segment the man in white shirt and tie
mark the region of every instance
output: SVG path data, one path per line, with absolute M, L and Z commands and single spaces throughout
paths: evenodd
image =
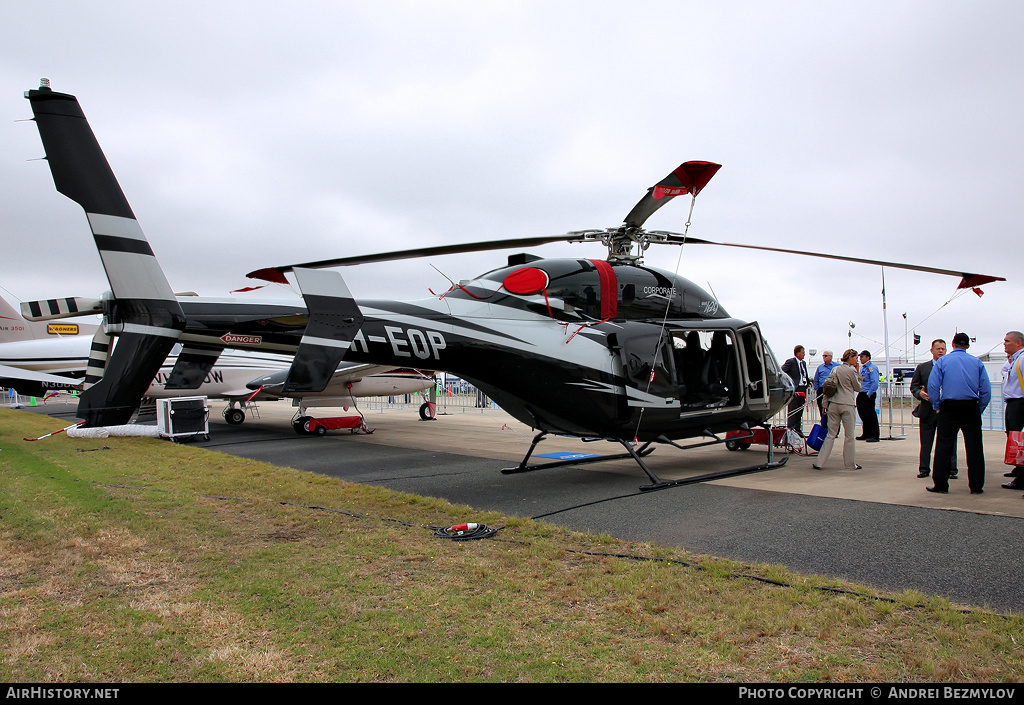
M 1007 432 L 1024 430 L 1024 395 L 1021 383 L 1024 378 L 1022 351 L 1024 351 L 1024 335 L 1019 331 L 1010 331 L 1004 337 L 1004 351 L 1008 358 L 1001 370 L 1003 399 L 1005 403 L 1005 427 Z M 1017 466 L 1005 475 L 1014 479 L 1002 485 L 1006 489 L 1024 489 L 1024 466 Z

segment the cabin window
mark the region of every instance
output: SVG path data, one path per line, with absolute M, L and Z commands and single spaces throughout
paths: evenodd
M 636 296 L 636 288 L 634 284 L 627 284 L 622 286 L 621 291 L 621 300 L 622 304 L 628 306 L 634 303 Z

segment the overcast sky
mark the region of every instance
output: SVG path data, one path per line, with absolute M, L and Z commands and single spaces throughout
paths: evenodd
M 1024 5 L 1018 2 L 602 2 L 59 2 L 7 3 L 0 26 L 0 166 L 4 293 L 23 300 L 72 295 L 95 296 L 108 287 L 80 207 L 54 191 L 37 133 L 23 92 L 48 76 L 55 91 L 76 94 L 174 290 L 218 296 L 251 283 L 243 274 L 259 267 L 414 247 L 617 226 L 645 190 L 685 160 L 710 160 L 724 166 L 698 198 L 689 234 L 709 239 L 892 260 L 1003 276 L 1009 280 L 954 299 L 954 278 L 886 269 L 891 355 L 904 352 L 904 320 L 925 339 L 916 356 L 925 359 L 929 340 L 963 330 L 978 338 L 971 353 L 999 352 L 1004 331 L 1024 328 L 1020 192 L 1024 162 Z M 879 267 L 687 245 L 678 272 L 715 293 L 729 314 L 758 322 L 781 361 L 795 345 L 843 350 L 853 320 L 853 346 L 884 356 Z M 448 286 L 430 263 L 454 279 L 470 278 L 505 263 L 505 252 L 346 268 L 343 273 L 358 298 L 418 298 Z M 649 219 L 648 228 L 682 231 L 689 199 L 679 198 Z M 601 246 L 565 244 L 533 248 L 543 256 L 604 257 Z M 650 250 L 645 263 L 675 272 L 679 248 Z M 276 286 L 248 296 L 288 294 Z

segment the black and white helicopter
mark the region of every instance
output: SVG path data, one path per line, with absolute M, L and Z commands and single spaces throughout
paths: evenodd
M 642 460 L 658 443 L 683 448 L 724 442 L 723 433 L 762 425 L 786 405 L 794 389 L 755 324 L 731 317 L 711 294 L 678 275 L 642 265 L 642 254 L 652 244 L 723 244 L 642 227 L 648 217 L 678 195 L 691 194 L 691 203 L 720 167 L 710 162 L 686 162 L 649 190 L 618 227 L 538 237 L 425 248 L 269 268 L 251 273 L 251 277 L 284 283 L 293 274 L 303 300 L 176 299 L 74 96 L 54 92 L 46 85 L 27 92 L 57 189 L 84 207 L 112 289 L 106 313 L 108 329 L 121 337 L 100 382 L 82 394 L 78 415 L 90 425 L 121 424 L 132 412 L 166 354 L 179 338 L 188 349 L 216 351 L 225 347 L 254 348 L 295 353 L 283 390 L 296 392 L 321 390 L 341 360 L 452 372 L 476 385 L 513 416 L 538 432 L 516 472 L 579 461 L 528 465 L 535 447 L 550 433 L 618 442 L 627 452 L 602 458 L 632 457 L 652 481 L 644 490 L 673 485 L 658 478 Z M 462 252 L 533 247 L 561 241 L 601 243 L 607 247 L 607 259 L 544 259 L 527 253 L 510 255 L 505 266 L 456 284 L 442 296 L 413 301 L 355 300 L 335 267 Z M 996 277 L 837 256 L 828 257 L 962 276 L 961 286 L 977 286 Z M 707 438 L 693 445 L 679 446 L 678 439 Z M 770 458 L 760 469 L 783 464 Z

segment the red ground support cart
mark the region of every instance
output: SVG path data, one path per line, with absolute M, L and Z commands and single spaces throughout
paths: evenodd
M 767 427 L 755 427 L 748 432 L 742 430 L 730 431 L 726 433 L 726 446 L 729 451 L 748 450 L 752 444 L 767 445 L 769 436 Z M 816 451 L 810 448 L 801 437 L 799 444 L 787 438 L 788 427 L 774 427 L 772 430 L 773 446 L 783 448 L 790 452 L 805 455 L 817 455 Z
M 303 422 L 303 429 L 306 434 L 320 436 L 326 435 L 328 430 L 349 429 L 351 433 L 364 433 L 369 434 L 374 432 L 366 426 L 364 418 L 360 416 L 348 416 L 344 417 L 309 418 Z

